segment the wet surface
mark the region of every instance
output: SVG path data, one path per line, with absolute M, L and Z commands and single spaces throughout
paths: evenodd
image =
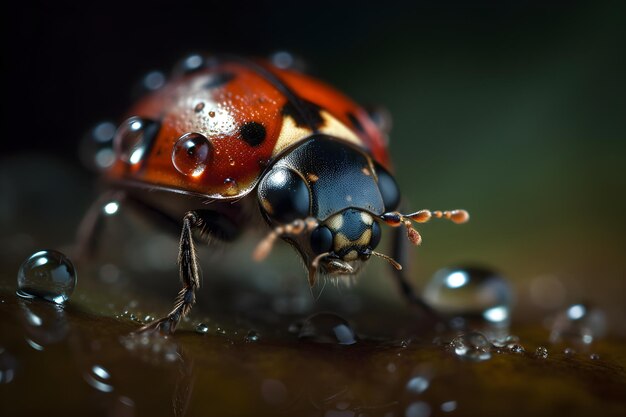
M 98 297 L 83 295 L 63 305 L 17 297 L 11 287 L 0 290 L 0 382 L 0 393 L 3 415 L 104 415 L 108 416 L 171 415 L 239 416 L 246 415 L 358 416 L 499 415 L 588 415 L 601 408 L 604 416 L 625 413 L 626 361 L 622 341 L 607 338 L 591 343 L 549 343 L 549 329 L 535 326 L 513 327 L 518 343 L 491 343 L 481 334 L 469 333 L 452 341 L 453 332 L 431 333 L 410 324 L 411 315 L 396 310 L 396 321 L 408 337 L 379 338 L 359 332 L 359 326 L 327 312 L 299 323 L 288 317 L 216 320 L 206 317 L 200 332 L 196 314 L 173 336 L 133 333 L 144 319 L 131 311 L 116 315 L 99 305 Z M 143 303 L 135 301 L 133 311 L 140 311 Z

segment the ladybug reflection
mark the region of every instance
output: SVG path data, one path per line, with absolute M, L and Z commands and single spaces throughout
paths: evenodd
M 93 246 L 104 204 L 116 201 L 140 211 L 161 225 L 170 224 L 180 231 L 179 272 L 182 286 L 171 313 L 142 329 L 172 332 L 194 303 L 199 277 L 194 240 L 205 242 L 210 240 L 233 241 L 247 228 L 269 227 L 269 233 L 258 245 L 253 255 L 256 260 L 263 260 L 279 238 L 289 243 L 298 251 L 306 266 L 309 284 L 313 286 L 319 276 L 351 280 L 373 255 L 387 260 L 396 270 L 394 275 L 409 302 L 421 303 L 394 258 L 401 258 L 407 241 L 418 245 L 422 239 L 411 223 L 427 222 L 432 217 L 449 219 L 457 223 L 465 222 L 469 216 L 464 210 L 442 211 L 423 210 L 409 214 L 397 212 L 401 197 L 397 184 L 390 172 L 391 166 L 386 146 L 387 120 L 379 114 L 369 112 L 326 84 L 280 64 L 229 56 L 205 58 L 195 54 L 182 62 L 165 85 L 145 95 L 130 110 L 125 121 L 119 126 L 114 140 L 115 160 L 103 173 L 108 189 L 86 217 L 80 229 L 81 248 L 87 251 Z M 390 226 L 397 236 L 394 257 L 376 251 L 384 226 Z

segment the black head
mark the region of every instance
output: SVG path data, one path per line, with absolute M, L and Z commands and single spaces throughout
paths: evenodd
M 378 223 L 382 214 L 397 208 L 400 196 L 395 180 L 386 170 L 374 162 L 366 152 L 343 141 L 322 135 L 317 135 L 297 146 L 277 161 L 265 174 L 258 186 L 258 198 L 263 213 L 270 226 L 274 227 L 278 235 L 292 244 L 300 253 L 310 271 L 340 276 L 351 276 L 357 273 L 364 261 L 368 260 L 381 239 L 381 229 Z

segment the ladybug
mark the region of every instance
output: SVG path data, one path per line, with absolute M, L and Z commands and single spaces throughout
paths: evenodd
M 295 248 L 304 262 L 311 287 L 320 276 L 351 281 L 371 256 L 383 257 L 394 267 L 400 288 L 409 301 L 423 305 L 402 272 L 402 265 L 392 257 L 376 252 L 384 226 L 391 226 L 396 233 L 395 258 L 401 257 L 408 240 L 417 246 L 422 240 L 411 222 L 423 223 L 434 217 L 462 223 L 470 218 L 465 210 L 439 211 L 422 210 L 408 214 L 398 212 L 401 194 L 394 178 L 386 142 L 385 119 L 373 115 L 330 86 L 292 68 L 269 61 L 230 56 L 193 56 L 183 61 L 163 86 L 143 96 L 130 109 L 125 120 L 117 129 L 113 143 L 114 157 L 112 164 L 102 174 L 108 189 L 85 218 L 79 232 L 81 247 L 92 247 L 99 219 L 112 202 L 130 204 L 163 224 L 169 223 L 181 230 L 178 263 L 182 287 L 169 314 L 142 329 L 171 333 L 193 305 L 199 284 L 199 271 L 194 242 L 232 241 L 248 228 L 268 228 L 267 236 L 256 247 L 253 256 L 258 262 L 267 256 L 276 240 L 282 239 Z

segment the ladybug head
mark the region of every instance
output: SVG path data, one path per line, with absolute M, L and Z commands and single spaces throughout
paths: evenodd
M 395 209 L 399 201 L 399 192 L 394 179 L 385 169 L 374 163 L 364 151 L 342 141 L 323 135 L 317 135 L 299 145 L 278 159 L 263 176 L 258 187 L 258 198 L 262 213 L 273 230 L 257 249 L 254 258 L 261 259 L 266 256 L 275 240 L 280 237 L 293 245 L 301 255 L 309 271 L 309 280 L 312 286 L 318 273 L 334 276 L 354 276 L 372 255 L 387 257 L 374 251 L 381 239 L 381 223 L 383 214 Z

